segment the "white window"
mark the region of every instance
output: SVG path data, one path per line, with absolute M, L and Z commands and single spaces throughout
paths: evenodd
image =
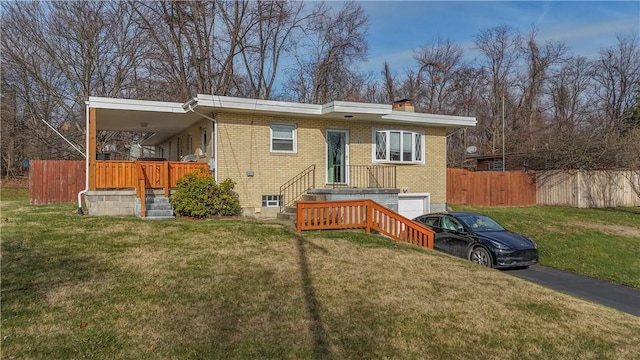
M 207 128 L 208 127 L 204 126 L 200 128 L 201 134 L 201 145 L 200 149 L 201 149 L 203 154 L 206 154 L 207 152 L 207 144 L 206 146 L 207 140 Z
M 281 202 L 281 196 L 279 195 L 263 195 L 262 198 L 262 207 L 279 207 Z
M 286 152 L 293 153 L 297 152 L 297 138 L 296 140 L 297 130 L 295 124 L 278 123 L 274 123 L 270 125 L 271 148 L 271 152 Z
M 424 137 L 422 133 L 416 132 L 397 130 L 375 130 L 373 136 L 373 162 L 419 163 L 424 163 Z
M 192 154 L 194 153 L 193 148 L 193 136 L 190 134 L 188 134 L 187 137 L 187 148 L 188 154 Z
M 499 171 L 503 170 L 503 164 L 502 160 L 494 160 L 489 162 L 489 170 L 492 171 Z
M 180 137 L 178 137 L 176 141 L 177 143 L 177 153 L 178 159 L 181 159 L 183 155 L 182 142 Z

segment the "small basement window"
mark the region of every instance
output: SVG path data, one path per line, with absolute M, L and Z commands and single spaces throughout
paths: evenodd
M 263 195 L 262 198 L 262 207 L 279 207 L 281 203 L 281 196 L 279 195 Z

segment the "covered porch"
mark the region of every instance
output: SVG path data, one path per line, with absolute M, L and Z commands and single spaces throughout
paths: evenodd
M 210 164 L 215 163 L 214 156 L 201 156 L 196 158 L 199 162 L 182 162 L 178 154 L 154 154 L 158 157 L 142 158 L 131 160 L 99 160 L 99 148 L 97 137 L 99 131 L 115 131 L 134 132 L 145 134 L 140 146 L 154 147 L 169 138 L 196 124 L 203 119 L 202 115 L 184 109 L 180 103 L 100 98 L 90 98 L 87 107 L 87 132 L 86 189 L 84 190 L 87 207 L 90 215 L 136 215 L 145 218 L 148 214 L 147 200 L 151 197 L 168 197 L 177 186 L 177 181 L 186 174 L 195 171 L 201 171 L 213 176 L 214 172 Z

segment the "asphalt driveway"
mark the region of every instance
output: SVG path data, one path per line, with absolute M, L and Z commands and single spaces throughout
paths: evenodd
M 504 270 L 505 273 L 521 278 L 546 287 L 571 295 L 595 302 L 640 317 L 640 289 L 619 285 L 577 274 L 538 265 L 523 269 Z

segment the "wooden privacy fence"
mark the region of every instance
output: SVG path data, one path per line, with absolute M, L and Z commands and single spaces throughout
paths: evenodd
M 85 188 L 85 161 L 71 160 L 31 160 L 29 163 L 29 191 L 31 204 L 49 204 L 76 201 L 78 193 Z
M 463 204 L 475 206 L 528 206 L 537 204 L 537 197 L 536 180 L 535 175 L 529 173 L 515 172 L 473 172 L 461 169 L 448 168 L 447 171 L 447 202 L 454 204 Z
M 369 199 L 361 199 L 359 200 L 329 201 L 297 201 L 297 210 L 296 226 L 298 231 L 309 230 L 354 229 L 360 228 L 365 229 L 367 233 L 374 231 L 387 236 L 395 240 L 433 249 L 434 232 L 424 226 L 401 215 Z
M 582 208 L 597 208 L 623 206 L 627 207 L 640 206 L 640 198 L 636 191 L 640 190 L 640 171 L 586 171 L 572 170 L 558 171 L 545 171 L 536 173 L 538 190 L 537 195 L 537 202 L 541 205 L 547 205 L 566 206 Z

